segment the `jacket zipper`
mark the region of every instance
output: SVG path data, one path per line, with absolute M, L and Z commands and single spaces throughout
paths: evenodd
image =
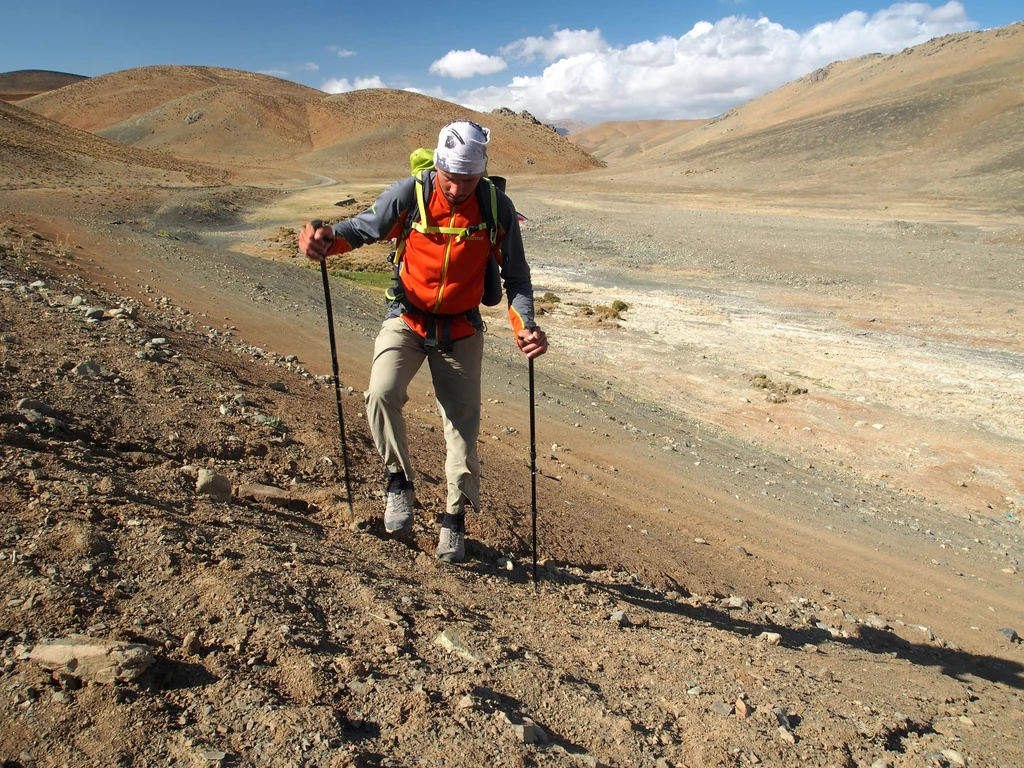
M 447 272 L 449 265 L 450 252 L 454 237 L 453 235 L 446 235 L 447 238 L 443 263 L 441 278 L 436 300 L 433 308 L 433 312 L 437 312 L 442 302 L 443 294 L 446 284 Z M 454 226 L 456 206 L 453 205 L 448 225 L 450 227 Z

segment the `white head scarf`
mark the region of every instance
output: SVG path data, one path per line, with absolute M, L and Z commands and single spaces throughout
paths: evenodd
M 443 127 L 439 134 L 437 147 L 434 154 L 435 167 L 447 173 L 472 175 L 485 173 L 487 161 L 487 149 L 490 139 L 490 130 L 470 121 L 455 121 Z

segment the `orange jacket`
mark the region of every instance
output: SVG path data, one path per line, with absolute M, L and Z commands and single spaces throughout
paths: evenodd
M 421 336 L 439 339 L 438 323 L 451 321 L 445 336 L 454 340 L 472 335 L 480 322 L 478 310 L 484 291 L 484 278 L 488 256 L 492 251 L 489 234 L 485 226 L 466 237 L 410 230 L 399 248 L 401 259 L 400 277 L 407 301 L 414 308 L 391 306 L 389 316 L 401 315 L 404 321 Z M 408 227 L 410 214 L 418 220 L 415 179 L 411 177 L 398 181 L 382 193 L 371 208 L 334 225 L 335 241 L 331 253 L 344 253 L 364 244 L 385 239 L 400 239 Z M 533 326 L 533 293 L 528 264 L 525 259 L 518 219 L 511 201 L 498 191 L 498 241 L 492 250 L 501 268 L 501 275 L 508 301 L 510 320 L 514 331 Z M 458 228 L 475 226 L 485 221 L 478 197 L 475 193 L 465 202 L 452 207 L 434 182 L 434 173 L 429 173 L 424 181 L 430 195 L 426 202 L 428 225 Z

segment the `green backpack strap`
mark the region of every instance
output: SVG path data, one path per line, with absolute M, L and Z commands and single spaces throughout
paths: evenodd
M 412 224 L 412 229 L 422 234 L 434 233 L 452 235 L 456 236 L 456 242 L 460 242 L 467 237 L 485 228 L 490 229 L 490 239 L 492 247 L 497 241 L 497 201 L 495 187 L 489 181 L 492 218 L 495 223 L 492 227 L 486 221 L 468 228 L 458 227 L 432 226 L 428 224 L 424 191 L 424 174 L 428 171 L 420 170 L 415 175 L 416 198 L 419 214 L 418 220 Z

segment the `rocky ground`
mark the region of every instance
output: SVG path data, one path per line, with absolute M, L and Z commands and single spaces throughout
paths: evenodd
M 430 403 L 413 400 L 414 448 L 423 468 L 416 531 L 405 541 L 390 540 L 379 525 L 379 465 L 360 416 L 359 387 L 343 388 L 355 521 L 348 520 L 332 388 L 321 364 L 310 368 L 300 334 L 291 349 L 257 348 L 219 319 L 145 286 L 117 291 L 86 269 L 74 240 L 41 233 L 14 217 L 0 240 L 0 498 L 5 524 L 0 534 L 0 644 L 0 759 L 4 765 L 585 766 L 905 766 L 1018 765 L 1024 679 L 1012 626 L 986 629 L 985 653 L 911 619 L 902 600 L 855 601 L 798 574 L 772 573 L 758 555 L 773 524 L 785 532 L 787 515 L 752 523 L 745 536 L 730 531 L 743 523 L 714 488 L 730 475 L 755 490 L 766 476 L 794 476 L 816 494 L 835 486 L 809 469 L 779 467 L 768 454 L 735 464 L 741 447 L 719 434 L 685 436 L 686 428 L 647 429 L 661 418 L 622 393 L 611 403 L 605 385 L 585 379 L 579 392 L 548 378 L 538 406 L 553 415 L 541 436 L 542 560 L 535 590 L 529 569 L 529 484 L 486 467 L 525 465 L 525 431 L 503 398 L 522 395 L 522 373 L 507 373 L 511 352 L 495 341 L 483 451 L 490 516 L 475 523 L 467 564 L 449 567 L 431 557 L 443 477 Z M 660 508 L 642 468 L 655 455 L 693 466 L 692 453 L 714 474 L 693 492 L 725 514 L 708 533 Z M 343 344 L 366 309 L 347 291 L 339 301 Z

